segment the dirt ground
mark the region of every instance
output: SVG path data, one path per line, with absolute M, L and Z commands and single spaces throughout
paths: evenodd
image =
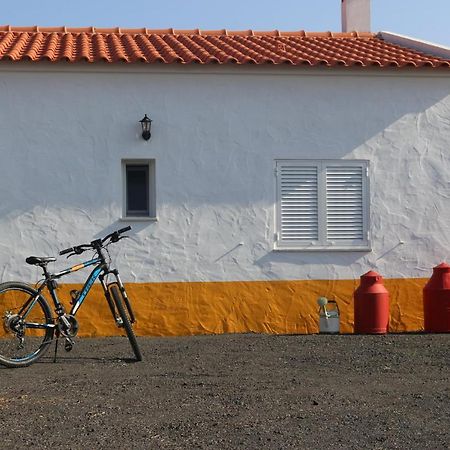
M 135 363 L 125 359 L 133 354 L 126 338 L 79 339 L 71 353 L 65 353 L 61 345 L 58 363 L 52 363 L 53 346 L 42 361 L 23 369 L 0 369 L 0 449 L 47 448 L 70 449 L 346 449 L 450 449 L 450 335 L 408 335 L 370 336 L 342 335 L 336 336 L 314 335 L 298 336 L 232 335 L 161 338 L 138 338 L 144 357 L 144 362 Z

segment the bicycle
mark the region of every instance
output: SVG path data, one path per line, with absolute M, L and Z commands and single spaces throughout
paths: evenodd
M 98 277 L 103 288 L 104 294 L 114 319 L 119 328 L 124 328 L 137 361 L 142 361 L 142 356 L 132 326 L 136 319 L 117 269 L 110 269 L 111 260 L 107 247 L 126 237 L 123 233 L 132 229 L 128 226 L 109 234 L 102 239 L 97 239 L 88 244 L 79 245 L 62 250 L 59 255 L 77 256 L 88 250 L 95 250 L 92 259 L 55 273 L 50 273 L 46 265 L 57 260 L 53 257 L 39 257 L 31 256 L 25 259 L 27 264 L 42 267 L 44 279 L 36 283 L 36 288 L 28 284 L 20 282 L 7 282 L 0 284 L 0 319 L 3 323 L 3 334 L 0 328 L 0 364 L 9 367 L 25 367 L 37 361 L 48 349 L 52 341 L 56 336 L 54 362 L 56 358 L 59 338 L 64 338 L 66 351 L 72 350 L 79 327 L 75 316 Z M 71 311 L 67 313 L 56 292 L 58 286 L 57 279 L 89 266 L 95 266 L 80 291 L 71 290 Z M 48 303 L 43 294 L 46 287 L 53 301 L 56 316 L 53 317 Z M 108 276 L 114 276 L 114 281 L 108 282 Z

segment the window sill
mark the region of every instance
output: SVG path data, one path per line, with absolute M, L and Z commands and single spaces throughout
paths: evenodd
M 124 222 L 157 222 L 159 218 L 155 217 L 151 217 L 133 216 L 125 216 L 127 217 L 123 217 L 119 218 L 119 221 Z
M 336 247 L 338 246 L 330 247 L 309 246 L 307 247 L 292 247 L 284 246 L 280 247 L 275 246 L 273 250 L 279 252 L 371 252 L 372 250 L 370 246 L 362 246 L 348 247 L 350 246 Z

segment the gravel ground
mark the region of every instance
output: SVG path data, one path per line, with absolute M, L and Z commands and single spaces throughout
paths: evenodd
M 342 335 L 336 336 L 314 335 L 298 336 L 232 335 L 162 338 L 138 338 L 145 360 L 138 364 L 124 358 L 132 354 L 126 338 L 80 339 L 71 353 L 65 353 L 62 347 L 56 365 L 51 358 L 52 349 L 42 361 L 23 369 L 0 369 L 0 449 L 43 448 L 80 449 L 314 449 L 450 449 L 450 360 L 449 353 L 450 335 L 404 335 L 370 336 Z

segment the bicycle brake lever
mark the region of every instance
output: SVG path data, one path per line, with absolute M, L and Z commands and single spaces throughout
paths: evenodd
M 118 236 L 117 238 L 113 239 L 111 239 L 111 242 L 115 243 L 122 239 L 127 238 L 129 238 L 129 236 Z
M 123 235 L 125 236 L 114 236 L 111 238 L 111 242 L 115 243 L 122 239 L 126 238 L 130 238 L 130 236 L 129 236 Z

